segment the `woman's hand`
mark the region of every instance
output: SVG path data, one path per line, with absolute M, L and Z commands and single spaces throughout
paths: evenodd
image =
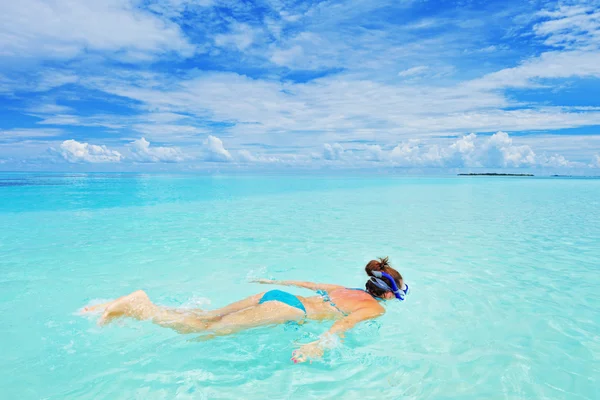
M 310 361 L 321 358 L 323 356 L 324 350 L 321 345 L 319 341 L 315 341 L 302 346 L 297 350 L 293 351 L 291 360 L 295 363 L 302 363 L 310 360 Z

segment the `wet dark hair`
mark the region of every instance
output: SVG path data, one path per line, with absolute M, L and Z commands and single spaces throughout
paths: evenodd
M 389 257 L 384 257 L 377 260 L 372 260 L 366 265 L 365 270 L 370 277 L 373 276 L 372 271 L 381 271 L 386 273 L 392 276 L 398 287 L 401 288 L 402 286 L 401 284 L 402 278 L 401 274 L 389 265 Z M 367 292 L 376 297 L 381 297 L 387 292 L 376 285 L 370 279 L 366 283 L 365 287 Z M 383 277 L 379 279 L 381 279 L 385 282 L 392 288 L 392 284 L 387 277 Z

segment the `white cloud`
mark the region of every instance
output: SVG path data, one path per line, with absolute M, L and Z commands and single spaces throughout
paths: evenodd
M 442 151 L 444 155 L 444 162 L 445 166 L 460 167 L 464 166 L 471 167 L 518 167 L 531 166 L 536 164 L 536 156 L 532 149 L 527 145 L 515 145 L 507 133 L 500 131 L 487 138 L 482 139 L 478 139 L 474 133 L 464 136 Z
M 327 160 L 339 160 L 343 157 L 344 153 L 344 149 L 339 143 L 335 143 L 332 145 L 328 143 L 324 144 L 323 154 L 323 158 Z
M 132 125 L 132 129 L 144 135 L 152 140 L 162 141 L 179 142 L 184 142 L 197 141 L 197 135 L 206 132 L 206 129 L 201 129 L 195 126 L 183 124 L 175 124 L 156 122 L 152 123 L 153 114 L 146 114 L 141 116 L 137 120 L 145 122 L 142 123 L 136 123 Z
M 169 163 L 176 162 L 181 162 L 185 160 L 185 157 L 179 148 L 171 147 L 150 147 L 150 143 L 143 137 L 130 143 L 130 151 L 134 160 L 141 162 L 165 162 Z
M 346 79 L 342 76 L 327 77 L 304 83 L 280 82 L 269 80 L 253 79 L 233 73 L 201 73 L 189 78 L 171 79 L 171 83 L 159 87 L 151 81 L 163 79 L 170 81 L 168 77 L 129 76 L 127 80 L 117 79 L 86 79 L 85 86 L 141 102 L 145 109 L 184 114 L 233 124 L 227 130 L 233 140 L 250 135 L 264 143 L 269 144 L 263 140 L 282 141 L 290 136 L 281 133 L 312 132 L 319 135 L 322 142 L 338 142 L 356 139 L 372 139 L 375 134 L 379 142 L 388 144 L 399 139 L 460 132 L 519 131 L 568 128 L 600 124 L 600 110 L 573 110 L 562 107 L 532 107 L 525 109 L 514 109 L 512 101 L 497 91 L 466 84 L 448 87 L 395 85 L 375 81 Z M 308 141 L 302 144 L 314 144 L 314 138 L 304 135 L 293 139 Z
M 27 109 L 27 111 L 33 114 L 61 114 L 75 111 L 71 107 L 60 105 L 53 103 L 43 103 L 37 104 L 32 106 Z
M 272 18 L 266 17 L 264 21 L 266 26 L 266 28 L 268 31 L 274 38 L 279 39 L 281 35 L 283 27 L 283 24 L 276 20 Z
M 271 52 L 270 61 L 279 66 L 283 66 L 293 69 L 298 69 L 315 70 L 325 68 L 330 68 L 342 65 L 348 62 L 347 58 L 349 53 L 354 50 L 350 48 L 349 44 L 342 42 L 333 42 L 325 36 L 312 32 L 304 31 L 292 37 L 285 40 L 279 41 L 269 46 Z M 345 57 L 341 59 L 340 55 L 344 54 L 341 48 L 347 48 L 347 52 Z
M 124 157 L 117 151 L 108 149 L 105 145 L 98 146 L 86 143 L 81 143 L 71 139 L 62 142 L 58 150 L 51 148 L 52 152 L 58 153 L 60 155 L 67 161 L 73 163 L 103 163 L 120 162 Z
M 22 91 L 43 92 L 69 84 L 74 84 L 79 81 L 79 77 L 75 73 L 67 71 L 47 68 L 36 73 L 32 76 L 17 76 L 17 80 L 13 80 L 11 85 L 13 90 Z M 0 59 L 3 57 L 0 53 Z
M 419 140 L 410 140 L 410 141 L 402 143 L 393 148 L 390 155 L 393 160 L 397 162 L 401 165 L 406 164 L 410 164 L 412 165 L 420 163 L 421 155 L 421 150 L 419 147 Z
M 594 158 L 591 165 L 593 167 L 600 168 L 600 155 L 596 154 L 594 157 Z
M 281 161 L 279 158 L 271 156 L 257 155 L 252 154 L 250 151 L 244 149 L 239 151 L 238 150 L 238 155 L 237 160 L 246 163 L 275 163 Z
M 3 74 L 0 74 L 0 94 L 5 93 L 10 93 L 14 90 L 13 89 L 14 82 Z
M 9 130 L 0 130 L 0 141 L 11 140 L 9 141 L 26 140 L 31 138 L 35 138 L 52 137 L 59 136 L 65 132 L 59 129 L 11 129 Z
M 141 9 L 130 0 L 83 1 L 59 0 L 51 2 L 40 0 L 24 0 L 20 1 L 0 1 L 0 58 L 13 57 L 39 57 L 53 59 L 68 59 L 86 52 L 104 52 L 113 57 L 129 57 L 150 59 L 156 55 L 171 51 L 184 56 L 192 55 L 194 48 L 185 37 L 178 25 L 168 19 Z
M 119 121 L 119 118 L 108 115 L 101 115 L 86 117 L 81 117 L 76 115 L 64 114 L 56 114 L 58 115 L 45 116 L 42 120 L 37 122 L 38 124 L 45 125 L 63 125 L 104 127 L 114 129 L 118 129 L 124 126 L 122 123 L 116 123 L 115 120 Z
M 204 143 L 206 151 L 205 161 L 222 162 L 231 162 L 233 159 L 229 151 L 224 148 L 223 143 L 220 139 L 210 134 Z
M 44 71 L 37 83 L 35 90 L 40 92 L 47 91 L 53 88 L 61 86 L 78 82 L 79 78 L 76 74 L 63 71 L 48 70 L 50 71 Z
M 512 140 L 506 132 L 498 132 L 493 135 L 484 143 L 478 156 L 479 161 L 483 166 L 498 167 L 517 167 L 534 165 L 536 162 L 535 154 L 529 146 L 525 145 L 518 146 L 514 145 Z
M 238 159 L 244 162 L 255 162 L 258 160 L 257 159 L 252 153 L 247 150 L 240 150 L 238 153 Z
M 555 154 L 548 157 L 546 155 L 538 157 L 538 163 L 540 166 L 557 168 L 572 167 L 580 166 L 581 163 L 577 163 L 569 161 L 563 155 Z
M 399 72 L 398 75 L 400 77 L 412 77 L 416 76 L 421 75 L 426 72 L 429 68 L 430 67 L 424 66 L 417 66 Z
M 473 132 L 468 135 L 465 135 L 450 146 L 453 149 L 462 154 L 468 153 L 472 152 L 475 148 L 475 142 L 476 136 Z
M 472 51 L 475 53 L 492 53 L 497 51 L 500 49 L 505 50 L 508 48 L 506 47 L 495 45 L 491 45 L 486 47 L 477 49 L 478 50 Z
M 429 167 L 440 166 L 444 163 L 444 155 L 437 145 L 425 146 L 421 145 L 420 141 L 415 139 L 400 144 L 393 148 L 390 153 L 390 157 L 394 165 L 408 167 L 425 166 Z
M 512 68 L 506 68 L 470 82 L 467 85 L 484 89 L 496 89 L 512 87 L 530 87 L 540 85 L 538 79 L 551 79 L 577 77 L 600 77 L 600 14 L 600 10 L 581 6 L 562 6 L 555 10 L 538 12 L 538 16 L 548 19 L 533 26 L 533 34 L 544 39 L 546 45 L 560 48 L 560 51 L 552 51 L 543 53 L 537 57 L 533 57 Z
M 382 2 L 327 3 L 290 7 L 277 1 L 263 5 L 268 16 L 261 28 L 259 19 L 240 19 L 250 6 L 242 2 L 219 2 L 219 8 L 198 12 L 198 7 L 209 3 L 203 0 L 136 1 L 112 0 L 96 3 L 68 0 L 27 0 L 0 5 L 0 38 L 0 58 L 14 57 L 71 58 L 85 53 L 88 57 L 64 64 L 62 70 L 55 61 L 41 64 L 40 73 L 24 72 L 22 78 L 6 70 L 9 77 L 0 76 L 0 92 L 14 93 L 51 91 L 38 100 L 71 105 L 30 111 L 40 118 L 39 124 L 99 127 L 128 140 L 142 136 L 152 143 L 170 143 L 179 146 L 198 144 L 209 132 L 227 139 L 227 150 L 216 136 L 205 141 L 207 160 L 257 162 L 271 158 L 285 159 L 283 152 L 299 152 L 299 160 L 313 152 L 319 160 L 355 160 L 355 155 L 396 165 L 493 165 L 514 166 L 531 165 L 532 158 L 541 165 L 538 147 L 546 147 L 540 154 L 559 153 L 567 158 L 589 161 L 596 148 L 570 145 L 570 154 L 539 140 L 540 134 L 513 138 L 499 134 L 489 137 L 468 135 L 451 144 L 435 138 L 472 132 L 549 130 L 600 125 L 600 110 L 545 105 L 560 102 L 560 96 L 550 96 L 546 103 L 520 103 L 520 92 L 503 93 L 508 87 L 528 88 L 544 84 L 556 88 L 548 79 L 600 77 L 600 54 L 593 46 L 598 30 L 595 9 L 563 7 L 531 17 L 526 26 L 536 25 L 523 40 L 544 41 L 555 49 L 513 65 L 513 58 L 483 57 L 479 53 L 502 49 L 487 36 L 469 40 L 473 27 L 462 17 L 421 21 L 419 28 L 433 30 L 417 34 L 413 27 L 383 24 L 377 29 L 352 24 L 374 9 L 380 13 Z M 176 23 L 195 31 L 189 38 L 209 41 L 211 64 L 217 69 L 237 70 L 239 62 L 233 62 L 237 50 L 244 51 L 242 73 L 208 72 L 182 65 L 170 66 L 166 56 L 160 64 L 128 69 L 121 64 L 102 64 L 105 54 L 120 60 L 153 60 L 171 51 L 185 57 L 203 45 L 192 45 Z M 475 80 L 459 83 L 465 49 L 470 49 L 469 58 L 489 59 L 489 63 L 468 71 L 497 71 Z M 116 112 L 89 116 L 83 102 L 90 96 L 99 102 L 118 103 L 117 107 L 97 107 Z M 246 142 L 269 145 L 268 157 L 241 150 Z M 441 69 L 454 67 L 455 76 L 437 81 Z M 149 144 L 139 157 L 161 157 L 151 153 L 157 149 Z M 352 142 L 378 144 L 371 148 L 357 146 L 355 154 Z M 543 162 L 561 164 L 562 159 L 550 157 Z M 409 78 L 427 76 L 418 86 Z M 22 5 L 40 12 L 23 13 Z M 16 21 L 22 21 L 22 32 L 15 31 Z M 398 72 L 398 65 L 415 66 Z M 451 28 L 457 24 L 465 28 L 459 32 Z M 300 72 L 274 67 L 269 62 Z M 193 24 L 184 17 L 193 13 Z M 399 2 L 385 1 L 389 7 Z M 579 150 L 582 158 L 572 156 Z M 221 8 L 233 8 L 223 14 Z M 221 31 L 229 23 L 228 32 Z M 591 138 L 578 143 L 590 143 Z
M 291 22 L 296 22 L 302 18 L 304 16 L 300 14 L 292 14 L 288 12 L 284 11 L 281 11 L 280 14 L 281 18 L 286 21 Z
M 304 52 L 302 47 L 298 45 L 293 46 L 285 49 L 276 49 L 271 56 L 270 61 L 277 65 L 284 66 L 291 66 L 298 62 L 303 58 Z
M 10 77 L 0 75 L 0 93 L 33 92 L 44 92 L 69 84 L 77 84 L 80 78 L 73 72 L 55 69 L 46 68 L 29 74 L 22 71 L 15 73 Z M 0 60 L 3 58 L 2 54 L 0 51 Z M 1 33 L 0 31 L 0 44 L 1 42 Z
M 231 27 L 231 32 L 226 34 L 217 34 L 214 39 L 217 46 L 224 47 L 231 46 L 236 48 L 240 51 L 243 51 L 252 45 L 258 32 L 247 24 L 235 22 Z
M 583 78 L 588 77 L 600 77 L 600 52 L 594 51 L 576 51 L 558 51 L 542 53 L 539 57 L 532 58 L 522 63 L 516 67 L 503 69 L 466 83 L 465 86 L 484 90 L 499 89 L 513 87 L 531 87 L 541 85 L 535 80 L 544 79 L 551 79 L 577 77 Z
M 365 160 L 378 162 L 386 161 L 395 166 L 408 167 L 487 167 L 506 168 L 529 167 L 540 163 L 532 149 L 527 145 L 516 145 L 506 132 L 498 132 L 488 138 L 479 138 L 473 133 L 462 137 L 448 145 L 427 144 L 417 139 L 400 143 L 390 151 L 384 151 L 379 145 L 367 146 Z M 554 157 L 547 162 L 557 163 L 561 159 Z M 572 166 L 572 164 L 564 164 L 564 166 Z
M 365 145 L 366 155 L 366 160 L 370 161 L 379 162 L 383 161 L 386 159 L 386 155 L 380 145 L 367 145 L 366 147 Z
M 181 17 L 183 12 L 188 11 L 197 11 L 198 8 L 208 7 L 214 4 L 214 0 L 148 0 L 148 9 L 154 12 L 169 18 L 177 18 Z
M 575 6 L 562 6 L 555 10 L 551 11 L 546 10 L 537 14 L 548 19 L 535 25 L 533 28 L 535 35 L 545 38 L 545 44 L 551 46 L 570 49 L 576 48 L 581 49 L 592 50 L 597 49 L 600 44 L 600 10 L 580 5 Z

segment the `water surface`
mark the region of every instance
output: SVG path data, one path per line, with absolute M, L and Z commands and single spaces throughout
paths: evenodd
M 580 179 L 495 178 L 295 177 L 218 177 L 121 174 L 4 174 L 0 174 L 0 343 L 0 387 L 4 398 L 35 399 L 132 399 L 331 398 L 434 399 L 600 399 L 600 181 Z M 86 304 L 143 289 L 160 305 L 215 308 L 265 289 L 247 281 L 255 277 L 322 281 L 357 287 L 365 283 L 363 267 L 371 258 L 388 255 L 413 290 L 405 303 L 388 302 L 386 316 L 358 327 L 319 363 L 294 365 L 289 357 L 298 344 L 316 339 L 331 323 L 263 328 L 203 343 L 146 322 L 122 321 L 100 329 L 93 320 L 75 315 Z M 296 294 L 308 295 L 308 290 L 289 289 Z

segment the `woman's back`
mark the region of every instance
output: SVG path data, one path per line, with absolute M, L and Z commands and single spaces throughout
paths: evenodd
M 368 293 L 359 289 L 351 289 L 340 287 L 318 296 L 304 297 L 299 297 L 306 308 L 308 318 L 317 320 L 334 319 L 342 318 L 360 309 L 371 309 L 377 312 L 383 312 L 384 308 Z

